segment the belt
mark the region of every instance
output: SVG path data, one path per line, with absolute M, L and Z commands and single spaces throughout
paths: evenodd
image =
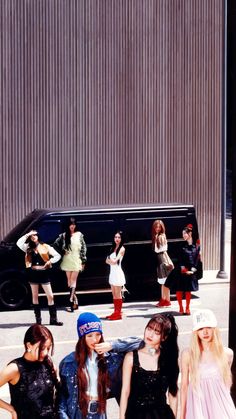
M 98 401 L 92 400 L 90 402 L 89 400 L 88 407 L 88 413 L 97 413 L 98 411 Z
M 46 270 L 43 265 L 35 265 L 30 268 L 33 270 Z

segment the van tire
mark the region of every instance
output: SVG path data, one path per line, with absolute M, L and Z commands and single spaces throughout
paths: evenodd
M 29 290 L 25 281 L 24 280 L 24 276 L 18 273 L 7 272 L 4 276 L 0 278 L 0 305 L 4 308 L 9 310 L 13 310 L 23 308 L 27 304 L 29 297 Z

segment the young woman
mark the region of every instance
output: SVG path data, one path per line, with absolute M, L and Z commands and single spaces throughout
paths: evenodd
M 124 273 L 121 267 L 121 263 L 125 253 L 125 249 L 123 245 L 123 236 L 121 231 L 119 231 L 115 234 L 113 243 L 110 251 L 110 255 L 106 259 L 106 263 L 110 265 L 110 270 L 109 281 L 110 287 L 111 285 L 114 307 L 114 311 L 111 315 L 106 318 L 112 320 L 118 320 L 122 319 L 122 288 L 126 282 Z
M 177 339 L 178 331 L 173 315 L 166 315 L 156 314 L 148 323 L 144 332 L 144 344 L 143 348 L 126 354 L 123 365 L 123 369 L 122 388 L 120 406 L 120 419 L 143 419 L 147 418 L 160 419 L 168 419 L 175 418 L 177 413 L 177 383 L 179 371 L 178 364 L 178 350 Z M 168 391 L 169 404 L 167 404 L 166 395 Z
M 176 291 L 176 296 L 179 306 L 179 313 L 183 314 L 190 315 L 190 311 L 191 291 L 198 291 L 198 268 L 200 260 L 200 248 L 199 241 L 194 239 L 193 230 L 193 226 L 189 223 L 183 230 L 182 235 L 185 243 L 181 250 L 180 254 L 178 258 L 178 264 L 177 271 L 178 275 L 175 277 L 173 286 L 175 287 Z M 185 293 L 186 305 L 185 314 L 184 311 L 182 301 L 183 296 L 183 292 Z M 169 283 L 167 279 L 166 285 L 169 286 Z
M 111 389 L 113 397 L 115 394 L 119 399 L 119 382 L 116 387 L 117 372 L 121 363 L 123 358 L 122 354 L 116 353 L 139 347 L 140 343 L 140 339 L 134 338 L 130 338 L 125 341 L 119 340 L 112 344 L 104 342 L 103 337 L 101 320 L 94 313 L 85 312 L 80 315 L 77 322 L 77 328 L 79 339 L 77 343 L 75 352 L 68 355 L 62 360 L 59 367 L 61 380 L 61 388 L 59 396 L 59 419 L 69 419 L 73 418 L 80 419 L 84 418 L 89 419 L 106 419 L 106 402 Z M 113 351 L 108 353 L 105 351 L 113 349 Z
M 170 298 L 170 290 L 164 285 L 167 277 L 172 270 L 173 270 L 174 266 L 167 252 L 167 240 L 165 232 L 165 226 L 162 220 L 156 220 L 152 226 L 152 241 L 153 249 L 156 254 L 157 258 L 157 272 L 158 282 L 161 286 L 161 298 L 156 307 L 167 307 L 171 305 Z
M 202 310 L 196 311 L 193 315 L 193 330 L 190 348 L 182 351 L 181 358 L 181 412 L 180 419 L 198 419 L 202 418 L 206 419 L 219 418 L 236 419 L 236 410 L 230 395 L 230 387 L 232 382 L 231 375 L 231 366 L 233 359 L 233 350 L 223 347 L 219 330 L 217 327 L 217 321 L 214 314 L 211 310 Z
M 80 272 L 84 269 L 86 261 L 86 246 L 83 235 L 82 233 L 78 231 L 75 218 L 70 218 L 70 219 L 66 227 L 66 231 L 59 236 L 54 243 L 54 248 L 62 254 L 62 261 L 60 267 L 62 270 L 66 272 L 67 280 L 68 287 L 70 291 L 69 306 L 70 304 L 68 311 L 72 312 L 76 309 L 78 309 L 78 300 L 76 294 L 77 279 Z
M 54 343 L 52 334 L 47 328 L 41 325 L 33 324 L 26 332 L 24 339 L 25 352 L 22 357 L 13 360 L 0 372 L 0 387 L 8 382 L 11 399 L 10 404 L 0 399 L 0 407 L 11 413 L 13 419 L 41 419 L 39 418 L 49 419 L 56 418 L 55 405 L 54 407 L 55 391 L 57 384 L 57 378 L 56 371 L 49 354 L 53 352 Z
M 41 285 L 47 297 L 50 316 L 50 325 L 62 326 L 64 323 L 57 321 L 57 313 L 50 281 L 50 269 L 52 265 L 60 260 L 60 254 L 56 252 L 54 248 L 42 242 L 37 232 L 32 230 L 20 238 L 16 243 L 19 248 L 26 253 L 25 260 L 30 285 L 32 293 L 32 299 L 36 322 L 41 325 L 41 313 L 38 296 L 39 292 L 39 285 Z

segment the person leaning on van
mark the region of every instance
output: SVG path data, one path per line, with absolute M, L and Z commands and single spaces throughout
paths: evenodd
M 76 309 L 78 309 L 78 300 L 76 295 L 76 291 L 77 279 L 80 271 L 83 271 L 87 259 L 86 254 L 87 250 L 83 235 L 80 231 L 78 231 L 76 222 L 75 218 L 71 217 L 68 221 L 64 233 L 60 234 L 53 244 L 54 248 L 62 255 L 62 261 L 60 266 L 61 270 L 66 272 L 68 287 L 70 291 L 70 295 L 69 302 L 70 306 L 68 311 L 72 312 Z
M 50 325 L 62 326 L 64 323 L 57 321 L 57 313 L 50 281 L 50 269 L 53 263 L 56 263 L 61 257 L 59 253 L 52 247 L 46 244 L 41 241 L 37 231 L 32 230 L 20 238 L 16 243 L 19 248 L 26 253 L 25 258 L 25 263 L 29 276 L 29 282 L 32 293 L 32 299 L 35 316 L 37 324 L 41 324 L 42 320 L 41 317 L 41 313 L 38 296 L 39 290 L 39 285 L 41 285 L 47 297 L 50 316 Z

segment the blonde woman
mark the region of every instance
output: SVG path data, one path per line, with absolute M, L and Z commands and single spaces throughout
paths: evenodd
M 181 358 L 181 412 L 180 419 L 208 419 L 219 418 L 236 419 L 236 410 L 230 395 L 230 388 L 232 383 L 231 374 L 231 367 L 233 359 L 233 352 L 230 348 L 223 347 L 215 315 L 211 310 L 204 309 L 196 311 L 193 315 L 193 330 L 190 347 L 182 351 Z
M 156 307 L 166 307 L 171 306 L 170 297 L 170 289 L 165 286 L 165 282 L 169 273 L 173 270 L 174 266 L 167 252 L 167 240 L 165 232 L 165 226 L 162 220 L 155 220 L 152 226 L 152 243 L 153 249 L 156 254 L 157 258 L 157 280 L 161 287 L 161 298 Z

